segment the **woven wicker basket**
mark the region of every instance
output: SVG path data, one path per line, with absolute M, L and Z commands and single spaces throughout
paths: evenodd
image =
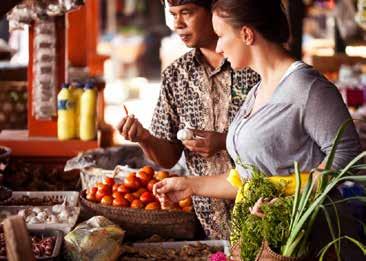
M 126 236 L 132 238 L 141 239 L 145 239 L 155 234 L 159 235 L 164 238 L 181 239 L 194 239 L 197 230 L 198 222 L 194 213 L 189 213 L 181 211 L 150 210 L 123 208 L 103 205 L 89 201 L 85 198 L 86 193 L 84 190 L 80 195 L 80 201 L 84 212 L 85 211 L 91 215 L 101 215 L 106 217 L 120 225 L 122 229 L 126 230 Z
M 315 259 L 310 259 L 307 257 L 292 257 L 282 256 L 274 252 L 269 246 L 267 241 L 263 241 L 265 242 L 262 242 L 262 245 L 258 254 L 255 260 L 258 261 L 304 261 L 317 260 Z

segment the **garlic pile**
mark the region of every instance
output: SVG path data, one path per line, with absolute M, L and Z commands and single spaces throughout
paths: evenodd
M 75 209 L 72 207 L 67 207 L 64 202 L 63 204 L 55 205 L 51 207 L 43 208 L 36 207 L 24 209 L 18 211 L 18 215 L 23 216 L 27 224 L 43 224 L 66 223 L 73 223 L 73 218 L 76 213 Z
M 180 141 L 192 139 L 194 136 L 192 131 L 188 129 L 184 128 L 186 129 L 182 129 L 177 132 L 177 139 L 182 140 Z

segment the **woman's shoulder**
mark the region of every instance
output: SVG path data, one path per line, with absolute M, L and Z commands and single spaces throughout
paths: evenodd
M 321 96 L 328 92 L 338 92 L 337 88 L 318 71 L 311 66 L 304 63 L 303 65 L 289 75 L 285 82 L 285 86 L 286 92 L 284 92 L 287 98 L 300 105 L 306 104 L 308 99 L 310 95 L 315 95 L 319 94 Z

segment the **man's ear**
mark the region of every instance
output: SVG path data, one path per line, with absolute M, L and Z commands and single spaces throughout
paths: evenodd
M 242 26 L 242 28 L 240 30 L 240 35 L 242 40 L 245 45 L 249 45 L 248 46 L 253 44 L 255 39 L 255 35 L 253 29 L 247 26 Z

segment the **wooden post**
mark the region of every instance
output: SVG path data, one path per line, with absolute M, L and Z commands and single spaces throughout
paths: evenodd
M 19 216 L 12 216 L 8 218 L 3 222 L 4 231 L 6 246 L 7 253 L 7 257 L 9 261 L 36 261 L 32 250 L 32 246 L 30 238 L 23 217 Z

